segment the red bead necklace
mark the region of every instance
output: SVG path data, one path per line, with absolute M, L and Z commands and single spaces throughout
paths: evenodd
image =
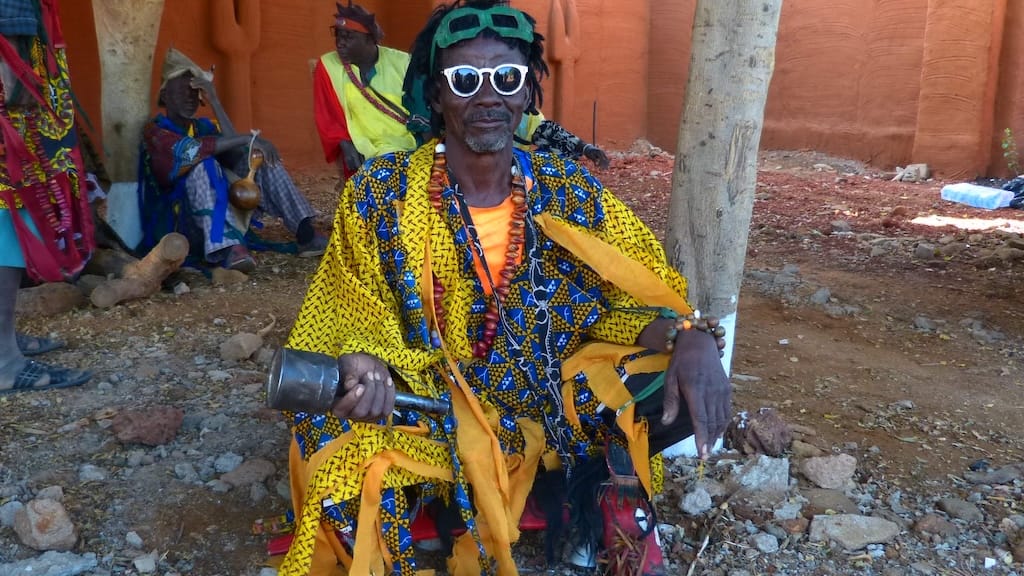
M 482 338 L 473 345 L 473 355 L 478 358 L 486 358 L 493 344 L 500 318 L 500 307 L 510 290 L 511 281 L 515 274 L 525 239 L 525 220 L 527 209 L 525 183 L 521 172 L 514 165 L 512 171 L 511 200 L 513 207 L 513 213 L 509 225 L 509 242 L 506 250 L 504 266 L 497 275 L 492 275 L 492 292 L 485 315 Z M 435 155 L 428 187 L 429 200 L 441 216 L 445 214 L 442 201 L 442 194 L 449 184 L 444 143 L 438 143 L 435 148 Z M 436 323 L 436 332 L 431 335 L 435 345 L 440 345 L 440 336 L 444 333 L 446 324 L 442 299 L 445 291 L 436 274 L 433 278 L 433 298 Z M 486 264 L 482 252 L 478 251 L 477 256 Z

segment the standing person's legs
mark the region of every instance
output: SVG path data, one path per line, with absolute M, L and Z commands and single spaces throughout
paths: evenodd
M 15 333 L 15 309 L 17 294 L 21 281 L 22 269 L 6 266 L 0 266 L 0 388 L 9 388 L 15 377 L 24 365 L 26 360 L 18 348 Z
M 23 269 L 9 266 L 0 266 L 0 395 L 14 392 L 61 388 L 82 385 L 92 377 L 90 372 L 70 369 L 34 361 L 26 358 L 19 349 L 15 329 L 15 314 L 17 294 L 21 283 Z

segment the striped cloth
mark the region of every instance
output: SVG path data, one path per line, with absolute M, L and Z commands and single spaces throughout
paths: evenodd
M 38 29 L 40 8 L 37 0 L 0 0 L 0 34 L 7 36 L 21 35 L 28 36 L 36 36 Z

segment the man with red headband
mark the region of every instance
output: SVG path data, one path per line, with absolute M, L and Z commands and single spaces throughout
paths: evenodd
M 413 149 L 417 144 L 405 126 L 409 114 L 402 105 L 402 85 L 409 61 L 408 53 L 379 45 L 384 34 L 374 15 L 350 1 L 347 7 L 338 2 L 334 25 L 330 28 L 335 40 L 335 50 L 322 55 L 314 71 L 314 114 L 326 160 L 338 164 L 343 176 L 352 176 L 366 158 L 392 151 Z
M 379 45 L 384 35 L 374 15 L 350 0 L 348 7 L 338 4 L 332 31 L 335 39 L 336 50 L 323 55 L 314 70 L 314 114 L 326 161 L 337 163 L 343 177 L 350 177 L 366 159 L 390 152 L 413 149 L 430 137 L 429 114 L 420 103 L 410 103 L 403 92 L 403 83 L 410 57 L 406 52 Z M 523 149 L 550 150 L 562 156 L 576 160 L 585 157 L 603 169 L 609 165 L 609 158 L 600 148 L 584 141 L 538 111 L 524 116 L 516 131 L 516 145 Z

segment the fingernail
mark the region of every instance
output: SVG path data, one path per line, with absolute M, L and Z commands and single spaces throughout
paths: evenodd
M 357 398 L 362 396 L 365 390 L 365 386 L 360 385 L 355 388 L 354 393 Z

